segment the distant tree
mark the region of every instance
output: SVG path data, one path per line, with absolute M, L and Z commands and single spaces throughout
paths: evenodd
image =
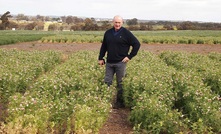
M 137 25 L 138 23 L 138 19 L 134 18 L 132 19 L 130 19 L 126 20 L 126 24 L 130 26 L 133 25 Z
M 33 30 L 37 25 L 37 23 L 35 22 L 31 23 L 30 23 L 25 26 L 25 30 Z
M 53 31 L 57 30 L 57 26 L 54 24 L 50 24 L 48 28 L 48 31 Z
M 129 24 L 128 29 L 133 31 L 140 30 L 140 27 L 137 25 L 130 25 Z
M 102 21 L 101 30 L 106 30 L 112 27 L 112 25 L 108 22 L 110 21 Z
M 2 15 L 0 19 L 2 21 L 1 26 L 2 30 L 4 30 L 8 27 L 10 22 L 9 21 L 10 16 L 11 17 L 13 16 L 11 16 L 9 11 L 8 11 Z
M 29 20 L 28 16 L 26 16 L 23 14 L 18 14 L 16 17 L 16 19 L 17 21 L 24 20 L 28 21 Z
M 49 16 L 45 16 L 45 21 L 51 21 L 52 20 Z
M 78 23 L 80 24 L 76 24 L 72 26 L 71 26 L 70 30 L 73 31 L 81 31 L 83 26 L 81 25 L 83 24 Z
M 212 22 L 208 23 L 200 23 L 196 22 L 194 23 L 195 29 L 200 30 L 221 30 L 221 23 L 210 23 Z
M 140 23 L 140 30 L 147 30 L 147 25 L 146 27 L 145 23 Z
M 154 23 L 152 22 L 146 22 L 144 23 L 140 23 L 140 30 L 153 30 L 153 27 Z
M 74 22 L 72 16 L 69 16 L 66 18 L 66 22 L 68 25 Z
M 147 30 L 147 24 L 145 23 L 140 23 L 140 30 Z
M 45 21 L 45 17 L 40 15 L 37 15 L 36 17 L 37 21 Z
M 95 18 L 93 18 L 92 16 L 91 20 L 95 25 L 96 22 Z
M 62 20 L 58 17 L 59 18 L 53 18 L 50 20 L 54 21 L 58 21 Z
M 193 24 L 193 23 L 189 21 L 184 21 L 186 22 L 180 22 L 182 23 L 178 24 L 177 29 L 180 30 L 193 30 L 194 29 Z
M 64 16 L 61 16 L 61 18 L 62 22 L 66 23 L 66 18 L 68 17 Z
M 89 25 L 93 24 L 93 22 L 90 18 L 86 18 L 84 21 L 85 24 Z
M 173 26 L 170 24 L 166 24 L 162 27 L 166 30 L 174 30 Z
M 98 30 L 99 29 L 98 25 L 93 23 L 93 22 L 90 18 L 86 18 L 84 21 L 85 25 L 83 26 L 83 30 L 87 31 L 91 30 L 90 31 L 94 30 Z
M 75 16 L 74 15 L 73 20 L 75 24 L 84 22 L 85 21 L 81 18 L 79 18 Z

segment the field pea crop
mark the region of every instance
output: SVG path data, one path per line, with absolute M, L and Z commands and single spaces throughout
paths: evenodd
M 116 82 L 109 88 L 103 83 L 104 69 L 97 64 L 98 51 L 81 51 L 66 55 L 65 60 L 63 53 L 55 51 L 34 51 L 30 52 L 15 50 L 7 50 L 1 49 L 0 52 L 0 99 L 0 103 L 4 108 L 4 118 L 1 123 L 0 128 L 0 133 L 31 133 L 35 134 L 52 133 L 98 133 L 100 128 L 104 125 L 110 111 L 114 91 L 116 91 L 115 87 Z M 147 51 L 140 51 L 127 65 L 127 72 L 123 82 L 124 93 L 123 96 L 126 107 L 131 109 L 129 119 L 134 128 L 134 132 L 141 133 L 221 133 L 221 104 L 220 100 L 221 88 L 221 53 L 212 53 L 205 55 L 191 53 L 166 51 L 159 54 L 154 54 Z

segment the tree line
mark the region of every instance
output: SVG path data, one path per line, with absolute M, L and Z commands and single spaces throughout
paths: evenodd
M 53 17 L 37 15 L 35 16 L 27 16 L 23 14 L 19 14 L 14 16 L 10 15 L 10 14 L 9 10 L 7 12 L 1 15 L 0 20 L 0 30 L 9 30 L 13 28 L 19 30 L 46 30 L 53 31 L 57 30 L 84 31 L 93 31 L 106 30 L 112 27 L 112 19 L 106 20 L 101 20 L 93 18 L 82 18 L 74 16 L 69 16 Z M 205 22 L 179 21 L 181 22 L 169 21 L 145 21 L 139 20 L 136 18 L 132 18 L 134 19 L 129 19 L 125 20 L 124 25 L 124 27 L 128 28 L 130 30 L 144 30 L 142 31 L 149 30 L 203 30 L 221 30 L 221 23 Z M 48 25 L 45 24 L 48 23 Z

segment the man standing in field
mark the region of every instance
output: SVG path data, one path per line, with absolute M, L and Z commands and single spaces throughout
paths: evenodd
M 100 65 L 104 65 L 105 63 L 104 57 L 107 51 L 107 58 L 106 69 L 104 81 L 108 86 L 112 85 L 113 78 L 115 73 L 116 73 L 117 87 L 117 99 L 115 105 L 114 103 L 114 108 L 117 108 L 124 107 L 123 98 L 123 91 L 122 80 L 125 75 L 126 71 L 126 66 L 127 62 L 133 58 L 137 53 L 140 47 L 140 43 L 136 37 L 128 30 L 126 28 L 122 27 L 123 21 L 122 17 L 120 16 L 115 16 L 113 19 L 113 28 L 110 29 L 105 32 L 98 59 L 98 64 Z M 130 50 L 131 45 L 132 46 L 132 50 L 130 52 Z

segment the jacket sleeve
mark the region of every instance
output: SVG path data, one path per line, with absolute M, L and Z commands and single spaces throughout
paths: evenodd
M 106 40 L 105 42 L 105 36 L 104 36 L 101 46 L 98 58 L 98 60 L 102 60 L 106 53 L 107 49 L 106 42 L 105 44 Z
M 130 43 L 132 47 L 132 49 L 130 53 L 129 54 L 128 58 L 131 59 L 135 56 L 136 56 L 140 47 L 140 43 L 136 37 L 129 31 L 128 30 L 129 34 L 129 37 Z

